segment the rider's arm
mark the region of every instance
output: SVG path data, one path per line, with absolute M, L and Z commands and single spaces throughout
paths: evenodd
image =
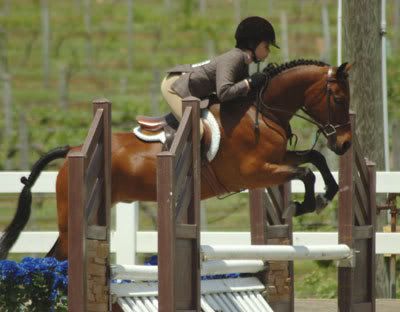
M 227 101 L 240 96 L 246 96 L 249 90 L 249 85 L 247 80 L 242 78 L 247 76 L 248 72 L 248 67 L 245 62 L 244 55 L 241 53 L 236 53 L 220 59 L 217 64 L 216 71 L 216 92 L 218 97 L 221 102 Z

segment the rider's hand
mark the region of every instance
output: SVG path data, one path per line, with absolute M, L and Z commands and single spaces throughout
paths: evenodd
M 265 85 L 267 78 L 266 74 L 259 72 L 255 72 L 257 73 L 252 74 L 247 80 L 249 84 L 251 90 L 255 90 L 259 89 Z

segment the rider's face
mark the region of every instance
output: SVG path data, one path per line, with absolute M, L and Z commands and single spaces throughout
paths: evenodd
M 259 43 L 255 50 L 255 52 L 257 59 L 264 61 L 268 56 L 270 52 L 270 46 L 268 42 L 264 41 L 263 41 Z

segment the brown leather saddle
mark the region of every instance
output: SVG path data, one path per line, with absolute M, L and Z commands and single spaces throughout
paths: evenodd
M 163 145 L 163 150 L 169 150 L 176 132 L 179 126 L 179 122 L 171 112 L 167 114 L 162 116 L 155 117 L 140 115 L 136 117 L 136 120 L 140 126 L 143 132 L 156 133 L 163 131 L 165 131 L 166 141 Z M 207 122 L 203 122 L 204 128 L 204 133 L 201 142 L 202 153 L 205 149 L 205 154 L 210 146 L 211 140 L 211 136 L 212 134 Z M 210 103 L 210 99 L 206 98 L 200 102 L 200 109 L 204 109 L 208 107 Z
M 150 133 L 148 134 L 164 131 L 166 139 L 163 145 L 163 151 L 169 150 L 179 125 L 178 121 L 172 113 L 170 113 L 165 115 L 157 117 L 152 117 L 140 115 L 136 117 L 136 119 L 142 130 L 140 131 Z M 203 121 L 203 125 L 204 131 L 203 136 L 201 140 L 201 158 L 205 157 L 209 148 L 210 148 L 212 133 L 207 121 Z

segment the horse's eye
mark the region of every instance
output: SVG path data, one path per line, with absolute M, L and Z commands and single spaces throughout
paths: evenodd
M 345 99 L 342 97 L 340 97 L 334 96 L 334 100 L 336 104 L 343 105 L 345 103 Z

